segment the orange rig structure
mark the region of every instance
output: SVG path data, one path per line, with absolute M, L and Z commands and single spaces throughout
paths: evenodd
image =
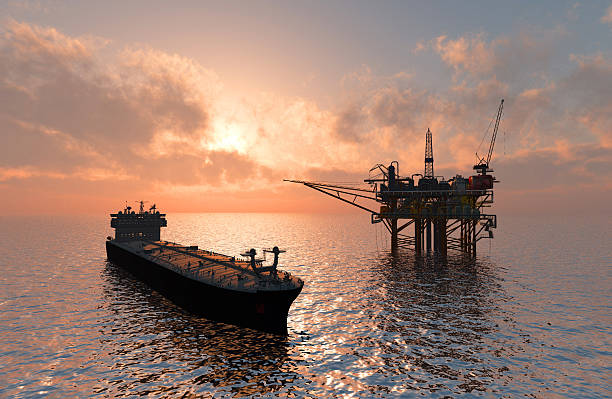
M 391 250 L 395 252 L 399 247 L 413 249 L 418 256 L 426 252 L 446 256 L 449 250 L 455 250 L 472 257 L 476 256 L 476 243 L 483 238 L 493 238 L 493 229 L 497 227 L 497 217 L 483 212 L 485 208 L 490 207 L 494 200 L 493 183 L 497 182 L 489 166 L 502 114 L 504 100 L 502 99 L 498 108 L 487 157 L 478 158 L 478 163 L 474 165 L 475 175 L 465 178 L 458 174 L 449 180 L 434 176 L 433 162 L 432 134 L 429 128 L 426 134 L 425 161 L 424 174 L 417 173 L 410 176 L 403 177 L 399 175 L 399 163 L 395 160 L 388 166 L 379 164 L 370 169 L 370 177 L 364 181 L 373 187 L 369 189 L 300 180 L 284 180 L 290 182 L 299 183 L 371 213 L 371 223 L 383 223 L 391 235 Z M 381 205 L 373 209 L 362 204 L 364 200 L 373 201 Z M 414 235 L 405 232 L 410 225 L 414 225 Z

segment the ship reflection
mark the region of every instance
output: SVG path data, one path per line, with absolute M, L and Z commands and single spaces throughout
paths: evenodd
M 99 388 L 98 392 L 117 396 L 123 393 L 170 396 L 182 396 L 200 392 L 220 391 L 233 396 L 241 396 L 271 394 L 283 387 L 285 378 L 295 379 L 290 364 L 285 364 L 288 357 L 288 341 L 285 337 L 211 321 L 188 314 L 117 266 L 107 262 L 104 272 L 104 306 L 108 308 L 109 317 L 101 331 L 102 346 L 108 350 L 104 355 L 110 358 L 116 375 Z M 180 376 L 181 380 L 173 384 L 173 374 L 178 372 Z
M 453 257 L 442 258 L 428 257 L 417 257 L 410 253 L 384 254 L 372 268 L 380 283 L 368 292 L 376 327 L 385 334 L 382 340 L 364 339 L 363 346 L 376 346 L 384 355 L 387 371 L 391 374 L 408 374 L 406 389 L 427 389 L 438 392 L 447 390 L 453 393 L 460 393 L 484 390 L 492 378 L 499 379 L 504 368 L 495 367 L 495 360 L 512 348 L 500 348 L 495 338 L 500 330 L 495 320 L 509 315 L 502 315 L 499 303 L 506 298 L 492 265 L 485 261 Z

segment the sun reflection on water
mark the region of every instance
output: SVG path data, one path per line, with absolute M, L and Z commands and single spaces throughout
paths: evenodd
M 165 238 L 233 255 L 250 246 L 277 246 L 289 250 L 281 260 L 282 267 L 305 280 L 304 289 L 291 308 L 288 323 L 289 336 L 282 337 L 191 316 L 113 264 L 106 263 L 103 246 L 108 221 L 103 218 L 44 219 L 5 221 L 13 233 L 0 239 L 5 255 L 0 285 L 0 361 L 0 396 L 29 397 L 38 395 L 65 396 L 241 397 L 248 396 L 327 397 L 452 396 L 466 395 L 546 397 L 561 391 L 573 397 L 600 396 L 607 390 L 606 377 L 601 371 L 610 350 L 603 346 L 610 332 L 600 322 L 602 311 L 574 297 L 575 307 L 561 301 L 567 286 L 581 275 L 558 272 L 544 284 L 524 278 L 537 263 L 512 262 L 512 268 L 483 256 L 475 262 L 458 256 L 440 260 L 434 257 L 416 258 L 412 252 L 390 253 L 379 249 L 370 225 L 351 215 L 172 215 Z M 596 280 L 588 280 L 593 293 L 605 292 Z M 526 241 L 522 252 L 540 261 Z M 557 280 L 565 275 L 572 279 L 562 284 Z

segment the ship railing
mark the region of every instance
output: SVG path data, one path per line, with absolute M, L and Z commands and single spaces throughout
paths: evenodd
M 228 261 L 224 261 L 208 257 L 191 252 L 185 251 L 179 248 L 167 245 L 161 244 L 155 242 L 149 241 L 147 242 L 149 243 L 162 248 L 166 248 L 172 251 L 189 255 L 192 257 L 201 259 L 218 264 L 254 275 L 254 276 L 259 277 L 257 273 Z M 219 254 L 214 254 L 224 257 L 228 257 L 225 255 Z M 207 251 L 210 253 L 215 253 L 211 251 Z
M 202 268 L 200 264 L 195 264 L 195 268 L 180 267 L 173 263 L 169 262 L 165 259 L 157 256 L 152 257 L 164 264 L 170 269 L 184 276 L 192 278 L 196 280 L 210 280 L 211 273 L 210 275 L 211 269 L 208 270 L 208 275 L 205 275 L 206 269 Z M 222 286 L 230 286 L 231 281 L 228 284 L 227 280 L 231 280 L 236 276 L 234 275 L 226 275 L 218 279 L 214 280 L 214 282 Z
M 282 281 L 268 280 L 258 273 L 254 273 L 251 269 L 237 265 L 236 262 L 223 261 L 216 259 L 212 259 L 205 256 L 200 256 L 190 251 L 185 250 L 184 246 L 162 245 L 153 242 L 149 242 L 161 248 L 159 250 L 167 249 L 173 252 L 165 253 L 160 251 L 159 255 L 155 255 L 151 254 L 151 257 L 163 263 L 173 270 L 183 275 L 189 276 L 195 279 L 209 279 L 211 271 L 208 267 L 208 275 L 203 274 L 207 269 L 203 268 L 204 264 L 194 263 L 193 266 L 177 266 L 175 263 L 168 261 L 177 257 L 176 254 L 180 254 L 202 259 L 208 262 L 215 263 L 222 266 L 236 270 L 240 272 L 252 275 L 258 279 L 258 284 L 262 284 L 266 287 L 272 284 L 284 283 Z M 224 286 L 228 281 L 237 277 L 231 274 L 221 278 L 220 280 L 215 280 Z M 218 255 L 224 258 L 228 256 L 210 251 L 200 250 L 201 252 L 211 254 Z M 240 279 L 235 283 L 244 286 Z

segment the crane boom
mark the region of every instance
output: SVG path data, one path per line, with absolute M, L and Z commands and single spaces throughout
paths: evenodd
M 502 98 L 497 112 L 496 119 L 489 148 L 488 153 L 485 161 L 484 157 L 480 159 L 477 165 L 474 165 L 473 169 L 479 171 L 483 176 L 489 169 L 489 165 L 493 152 L 495 142 L 499 126 L 501 119 L 503 108 L 504 100 Z
M 501 99 L 501 101 L 498 110 L 495 124 L 489 149 L 488 154 L 486 161 L 487 167 L 489 165 L 492 155 L 495 142 L 503 110 L 504 99 Z

